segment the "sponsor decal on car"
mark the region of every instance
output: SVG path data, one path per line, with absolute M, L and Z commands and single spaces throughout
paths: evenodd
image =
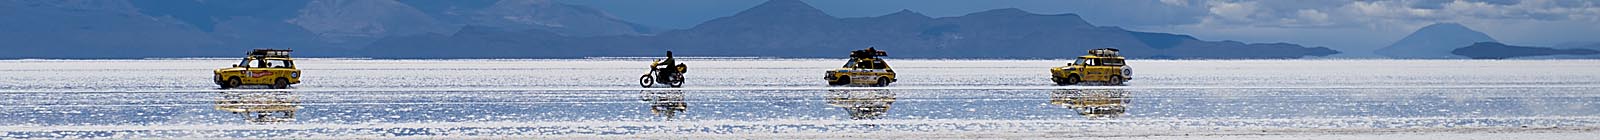
M 268 75 L 272 75 L 273 73 L 269 71 L 262 71 L 258 72 L 253 72 L 249 73 L 249 76 L 255 78 L 260 78 Z

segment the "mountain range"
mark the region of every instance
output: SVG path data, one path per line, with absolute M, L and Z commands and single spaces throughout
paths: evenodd
M 482 57 L 505 58 L 559 58 L 597 56 L 658 56 L 669 50 L 688 56 L 762 56 L 785 57 L 839 57 L 850 50 L 872 47 L 889 51 L 891 56 L 919 58 L 1068 58 L 1083 54 L 1088 49 L 1110 47 L 1122 49 L 1125 56 L 1145 58 L 1295 58 L 1331 55 L 1339 52 L 1323 47 L 1307 47 L 1285 43 L 1245 43 L 1233 41 L 1203 41 L 1187 35 L 1130 31 L 1115 27 L 1094 26 L 1075 14 L 1042 15 L 1015 9 L 997 9 L 954 17 L 932 18 L 913 11 L 905 10 L 877 17 L 836 18 L 799 0 L 771 0 L 731 16 L 714 19 L 688 29 L 667 31 L 648 36 L 640 35 L 570 37 L 544 30 L 530 30 L 512 31 L 487 27 L 469 26 L 453 34 L 426 34 L 380 40 L 367 47 L 368 57 L 389 58 L 469 58 Z
M 1472 45 L 1452 50 L 1452 54 L 1464 56 L 1474 59 L 1503 59 L 1517 57 L 1544 56 L 1555 55 L 1589 55 L 1600 54 L 1600 51 L 1589 49 L 1576 48 L 1568 49 L 1557 49 L 1541 47 L 1515 46 L 1494 42 L 1479 42 Z
M 1307 47 L 1286 43 L 1247 43 L 1232 41 L 1203 41 L 1187 35 L 1131 31 L 1115 27 L 1093 25 L 1074 14 L 1036 14 L 1016 9 L 997 9 L 960 16 L 935 18 L 907 10 L 876 17 L 846 18 L 833 17 L 799 0 L 772 0 L 733 15 L 709 21 L 688 29 L 664 30 L 620 20 L 598 9 L 544 0 L 287 0 L 261 1 L 189 0 L 0 0 L 0 25 L 1 58 L 136 58 L 159 57 L 234 57 L 248 48 L 294 48 L 300 56 L 325 57 L 424 58 L 562 58 L 604 56 L 658 56 L 668 49 L 689 56 L 838 57 L 848 50 L 872 47 L 890 51 L 892 56 L 926 58 L 1065 58 L 1080 55 L 1087 49 L 1108 47 L 1121 48 L 1127 56 L 1145 58 L 1296 58 L 1334 54 L 1339 52 L 1323 47 Z

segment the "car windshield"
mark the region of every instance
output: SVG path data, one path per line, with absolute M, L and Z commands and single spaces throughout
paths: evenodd
M 247 58 L 243 59 L 235 66 L 242 67 L 249 67 L 251 59 Z
M 1068 65 L 1081 65 L 1085 64 L 1085 59 L 1083 58 L 1078 58 L 1080 59 L 1077 59 L 1072 63 Z

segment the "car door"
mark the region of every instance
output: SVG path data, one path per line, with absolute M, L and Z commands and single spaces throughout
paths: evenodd
M 1089 58 L 1085 60 L 1085 64 L 1079 70 L 1084 74 L 1079 78 L 1086 81 L 1097 81 L 1104 80 L 1104 71 L 1100 70 L 1101 66 L 1100 59 L 1094 58 Z
M 270 64 L 263 59 L 254 59 L 246 71 L 246 75 L 242 78 L 244 83 L 251 84 L 269 84 L 271 79 L 269 77 L 274 74 L 273 69 Z

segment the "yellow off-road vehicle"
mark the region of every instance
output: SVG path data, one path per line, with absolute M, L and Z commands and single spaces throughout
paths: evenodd
M 1065 66 L 1055 67 L 1050 69 L 1052 76 L 1051 80 L 1060 85 L 1072 85 L 1087 81 L 1104 82 L 1113 85 L 1120 85 L 1127 81 L 1132 79 L 1132 67 L 1126 65 L 1124 57 L 1120 56 L 1117 49 L 1112 48 L 1090 49 L 1088 55 L 1080 56 L 1072 63 Z
M 229 68 L 221 68 L 214 70 L 214 82 L 222 88 L 235 88 L 244 85 L 268 85 L 272 88 L 282 89 L 287 88 L 292 84 L 296 84 L 300 83 L 300 79 L 301 71 L 296 68 L 293 59 L 289 57 L 290 50 L 260 49 L 256 49 L 246 54 L 248 55 L 238 63 Z
M 852 51 L 850 56 L 850 60 L 840 68 L 827 70 L 823 78 L 827 81 L 829 85 L 866 84 L 881 87 L 896 81 L 895 73 L 880 56 L 887 56 L 886 52 L 878 50 L 874 48 L 866 48 L 868 49 Z

